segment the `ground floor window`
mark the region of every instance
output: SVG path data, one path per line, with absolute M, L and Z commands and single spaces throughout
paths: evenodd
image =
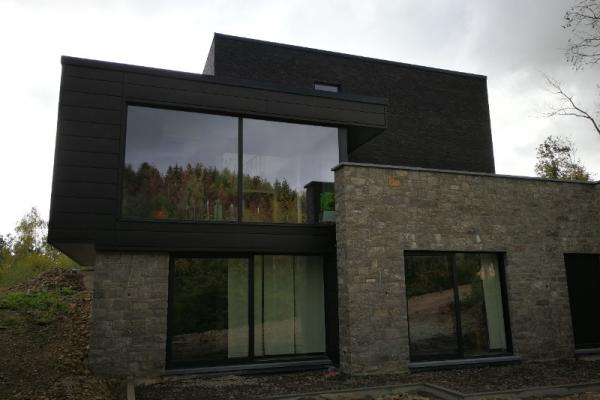
M 596 348 L 600 348 L 600 318 L 598 318 L 598 305 L 600 305 L 600 256 L 595 254 L 566 254 L 565 259 L 567 280 L 574 336 L 575 344 L 576 349 Z
M 510 352 L 510 342 L 502 265 L 502 254 L 491 253 L 406 252 L 405 259 L 406 286 L 411 360 L 415 361 L 424 360 L 475 357 Z
M 172 259 L 170 286 L 168 361 L 170 367 L 211 365 L 244 362 L 271 357 L 324 354 L 325 350 L 325 316 L 323 256 L 277 255 L 254 255 L 241 257 L 176 257 Z

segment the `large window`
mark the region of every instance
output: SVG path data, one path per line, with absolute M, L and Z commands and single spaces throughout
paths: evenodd
M 243 183 L 244 195 L 243 221 L 252 222 L 274 222 L 303 223 L 307 222 L 307 193 L 306 186 L 312 182 L 333 182 L 333 173 L 331 169 L 339 161 L 337 128 L 332 128 L 250 119 L 244 119 L 244 142 L 243 161 L 244 179 Z
M 331 168 L 339 162 L 338 128 L 260 120 L 136 106 L 128 106 L 125 163 L 123 178 L 122 214 L 125 218 L 161 220 L 222 221 L 285 223 L 304 223 L 321 221 L 323 212 L 332 212 L 332 205 L 322 206 L 333 202 L 333 192 L 322 189 L 333 182 Z M 306 201 L 309 197 L 318 201 Z
M 134 106 L 129 106 L 128 110 L 122 211 L 123 216 L 130 218 L 191 220 L 202 221 L 237 221 L 238 118 Z
M 250 361 L 272 357 L 325 354 L 325 312 L 323 272 L 323 258 L 319 256 L 257 255 L 252 257 L 220 258 L 177 258 L 173 260 L 170 291 L 171 297 L 169 312 L 169 367 L 176 367 L 196 365 L 212 365 Z
M 208 363 L 230 358 L 243 358 L 249 355 L 248 279 L 248 260 L 240 258 L 179 258 L 174 260 L 172 285 L 170 289 L 173 297 L 170 305 L 171 343 L 171 351 L 170 355 L 172 363 L 180 363 L 192 360 L 201 360 Z
M 474 357 L 508 352 L 507 319 L 503 298 L 501 256 L 495 253 L 438 253 L 410 252 L 405 257 L 406 284 L 411 360 Z

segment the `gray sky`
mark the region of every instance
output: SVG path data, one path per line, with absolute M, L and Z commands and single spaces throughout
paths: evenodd
M 214 31 L 223 33 L 353 54 L 487 75 L 497 173 L 534 175 L 535 149 L 548 134 L 568 136 L 577 144 L 581 161 L 600 178 L 600 138 L 584 120 L 539 118 L 552 99 L 544 89 L 542 71 L 564 82 L 582 103 L 591 108 L 598 93 L 595 85 L 600 82 L 600 68 L 574 72 L 562 56 L 570 33 L 561 28 L 563 13 L 573 1 L 567 0 L 480 0 L 476 1 L 418 0 L 365 1 L 361 0 L 327 1 L 302 0 L 270 1 L 235 0 L 218 1 L 184 0 L 156 1 L 68 0 L 0 0 L 0 87 L 2 91 L 0 98 L 0 166 L 2 173 L 0 213 L 0 234 L 10 232 L 19 218 L 34 205 L 47 219 L 49 205 L 60 77 L 60 56 L 65 55 L 201 73 Z

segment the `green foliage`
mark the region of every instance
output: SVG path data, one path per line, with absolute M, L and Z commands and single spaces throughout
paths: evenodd
M 143 162 L 136 171 L 128 164 L 124 170 L 124 189 L 123 212 L 127 217 L 150 219 L 166 219 L 206 221 L 237 221 L 237 187 L 238 173 L 228 169 L 218 170 L 213 167 L 207 167 L 199 163 L 182 167 L 178 165 L 168 167 L 163 174 L 153 165 Z M 306 221 L 306 200 L 305 193 L 294 190 L 286 180 L 271 182 L 258 176 L 243 175 L 244 199 L 244 220 L 250 222 L 285 222 L 294 223 Z
M 450 273 L 449 266 L 445 257 L 414 256 L 407 258 L 406 269 L 406 276 L 407 296 L 410 297 L 436 292 L 441 292 L 452 288 L 453 284 Z
M 0 236 L 0 288 L 12 286 L 28 280 L 40 273 L 51 268 L 72 268 L 76 266 L 75 262 L 46 242 L 47 229 L 47 222 L 42 219 L 36 209 L 32 208 L 17 224 L 15 228 L 15 235 Z
M 320 207 L 321 211 L 334 211 L 335 209 L 335 196 L 333 192 L 322 192 L 320 195 Z
M 8 292 L 0 294 L 0 309 L 12 310 L 22 315 L 30 321 L 37 324 L 47 324 L 55 320 L 58 314 L 67 310 L 68 299 L 77 292 L 69 288 L 63 288 L 54 290 L 45 290 L 30 292 Z
M 65 255 L 54 250 L 59 254 L 53 255 L 41 253 L 33 253 L 26 255 L 12 256 L 0 265 L 0 288 L 5 287 L 10 287 L 28 280 L 36 276 L 40 273 L 52 268 L 57 268 L 68 269 L 76 267 L 76 263 Z
M 585 167 L 576 156 L 576 148 L 574 144 L 570 139 L 552 136 L 548 136 L 543 143 L 538 146 L 537 151 L 537 162 L 535 166 L 535 170 L 537 175 L 544 178 L 568 180 L 587 181 L 591 179 L 590 173 L 586 171 Z
M 231 260 L 225 259 L 177 259 L 175 267 L 176 271 L 174 292 L 172 318 L 173 334 L 180 334 L 210 331 L 210 330 L 227 328 L 228 302 L 228 268 Z
M 235 220 L 237 216 L 235 207 L 237 194 L 237 177 L 236 173 L 226 168 L 220 171 L 212 167 L 206 167 L 201 164 L 192 165 L 188 164 L 185 168 L 178 165 L 168 167 L 164 175 L 154 166 L 144 161 L 135 172 L 131 165 L 127 165 L 124 171 L 124 191 L 123 214 L 130 217 L 158 219 L 201 220 Z
M 17 224 L 15 228 L 16 236 L 12 246 L 12 252 L 18 256 L 23 256 L 36 253 L 43 253 L 46 249 L 46 242 L 45 240 L 47 228 L 47 223 L 40 216 L 36 208 L 32 208 Z
M 7 235 L 6 237 L 2 235 L 0 235 L 0 266 L 7 260 L 8 260 L 11 255 L 12 242 L 12 237 L 11 235 Z

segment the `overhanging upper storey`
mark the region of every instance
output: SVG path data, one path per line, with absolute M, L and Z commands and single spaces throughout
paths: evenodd
M 387 99 L 289 88 L 284 86 L 67 57 L 62 58 L 62 75 L 49 232 L 49 241 L 82 264 L 92 263 L 96 249 L 180 252 L 213 251 L 225 252 L 280 251 L 311 253 L 328 252 L 335 248 L 333 226 L 321 224 L 309 209 L 314 190 L 332 182 L 331 169 L 338 161 L 347 161 L 347 154 L 368 141 L 386 128 Z

